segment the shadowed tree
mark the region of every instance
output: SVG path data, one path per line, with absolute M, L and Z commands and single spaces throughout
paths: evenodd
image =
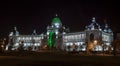
M 20 41 L 19 44 L 18 50 L 21 51 L 23 51 L 24 50 L 23 45 L 24 45 L 24 41 Z
M 120 40 L 116 39 L 112 42 L 113 49 L 113 53 L 115 57 L 117 53 L 120 53 Z

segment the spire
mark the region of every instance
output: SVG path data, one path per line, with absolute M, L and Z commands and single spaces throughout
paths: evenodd
M 55 16 L 52 20 L 52 24 L 58 23 L 62 24 L 60 18 L 59 19 L 58 14 L 55 14 Z
M 94 16 L 92 19 L 92 20 L 91 24 L 86 27 L 89 31 L 89 29 L 92 30 L 97 29 L 101 30 L 100 26 L 96 21 Z
M 106 28 L 108 28 L 108 24 L 106 22 L 105 27 Z
M 92 18 L 92 19 L 93 24 L 94 23 L 96 22 L 95 17 Z
M 37 35 L 35 28 L 33 31 L 33 35 Z
M 16 26 L 14 27 L 15 35 L 18 36 L 19 34 L 19 33 Z
M 104 32 L 106 32 L 111 33 L 112 31 L 108 25 L 106 20 L 104 20 L 105 24 Z
M 14 29 L 16 32 L 17 29 L 15 25 Z
M 56 17 L 58 17 L 58 14 L 55 14 Z
M 13 32 L 11 32 L 10 31 L 9 36 L 13 36 Z
M 105 24 L 105 28 L 108 28 L 108 25 L 106 20 L 104 20 Z

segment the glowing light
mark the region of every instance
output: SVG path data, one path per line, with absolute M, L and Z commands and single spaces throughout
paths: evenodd
M 94 40 L 94 44 L 96 45 L 98 41 L 96 40 Z
M 71 47 L 73 44 L 74 43 L 70 43 Z
M 49 35 L 49 32 L 47 32 L 47 35 Z
M 98 47 L 97 45 L 95 50 L 98 51 L 102 51 L 103 50 L 101 46 L 98 45 Z
M 50 48 L 52 48 L 55 43 L 55 32 L 51 31 L 49 35 L 48 43 Z
M 63 32 L 63 34 L 66 34 L 66 32 Z
M 1 45 L 2 49 L 4 46 L 5 45 Z
M 107 43 L 105 44 L 109 46 L 110 44 L 111 43 Z
M 33 38 L 30 37 L 29 39 L 31 40 Z
M 19 40 L 22 38 L 18 37 L 18 41 Z
M 19 43 L 16 43 L 15 46 L 19 46 Z
M 66 46 L 69 46 L 69 43 L 66 43 Z
M 38 43 L 38 46 L 40 46 L 40 43 Z
M 56 34 L 58 34 L 58 31 L 55 31 Z

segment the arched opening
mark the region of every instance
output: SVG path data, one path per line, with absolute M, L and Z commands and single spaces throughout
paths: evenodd
M 92 32 L 90 35 L 90 40 L 91 42 L 94 41 L 94 34 Z

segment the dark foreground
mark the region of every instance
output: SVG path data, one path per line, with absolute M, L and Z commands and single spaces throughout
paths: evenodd
M 41 52 L 43 53 L 38 52 L 40 53 L 36 52 L 38 53 L 32 52 L 16 52 L 18 53 L 14 52 L 8 52 L 10 53 L 6 53 L 0 54 L 1 55 L 0 58 L 0 66 L 76 66 L 74 65 L 81 66 L 120 66 L 120 56 L 100 56 L 96 55 L 94 56 L 95 55 L 89 56 L 85 56 L 77 54 L 70 54 L 55 52 L 56 53 L 50 52 L 45 52 L 47 53 Z

